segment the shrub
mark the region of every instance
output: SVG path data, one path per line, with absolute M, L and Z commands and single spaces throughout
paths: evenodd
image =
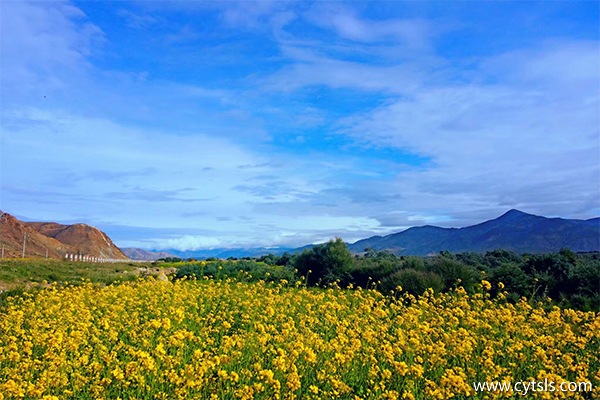
M 309 284 L 313 285 L 319 283 L 326 284 L 334 282 L 338 279 L 342 284 L 350 282 L 350 272 L 353 266 L 353 262 L 352 255 L 345 244 L 339 237 L 334 240 L 331 240 L 327 243 L 314 246 L 313 248 L 304 250 L 295 260 L 295 265 L 300 275 L 305 276 Z
M 414 295 L 420 295 L 424 293 L 426 289 L 430 288 L 434 290 L 434 292 L 441 292 L 444 288 L 444 283 L 441 277 L 437 274 L 432 272 L 420 271 L 413 269 L 404 269 L 395 272 L 383 280 L 381 281 L 380 290 L 384 292 L 389 292 L 396 289 L 400 285 L 404 291 Z
M 445 288 L 449 289 L 456 286 L 462 286 L 469 292 L 473 291 L 476 283 L 478 283 L 480 279 L 480 272 L 473 268 L 455 259 L 442 256 L 438 256 L 432 260 L 430 265 L 428 266 L 428 270 L 437 274 L 443 278 Z

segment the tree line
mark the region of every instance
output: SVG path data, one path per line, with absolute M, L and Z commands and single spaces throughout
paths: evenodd
M 533 300 L 546 300 L 550 298 L 554 304 L 584 310 L 600 311 L 600 253 L 576 253 L 566 248 L 557 253 L 543 254 L 519 254 L 505 250 L 497 250 L 484 253 L 457 253 L 441 252 L 433 256 L 422 257 L 412 256 L 399 256 L 387 251 L 379 251 L 367 248 L 362 254 L 353 255 L 341 239 L 337 238 L 327 243 L 316 245 L 297 254 L 267 255 L 256 258 L 217 260 L 205 260 L 203 265 L 195 264 L 179 268 L 178 277 L 209 275 L 213 277 L 239 275 L 243 273 L 246 278 L 259 279 L 270 281 L 284 279 L 290 282 L 300 280 L 309 286 L 324 286 L 335 283 L 342 287 L 374 288 L 386 294 L 401 288 L 405 291 L 418 296 L 430 287 L 437 293 L 461 286 L 468 292 L 475 292 L 483 279 L 492 284 L 491 295 L 496 296 L 499 291 L 506 292 L 509 301 L 518 301 L 523 297 Z

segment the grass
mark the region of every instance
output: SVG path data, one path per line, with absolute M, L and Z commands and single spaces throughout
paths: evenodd
M 0 259 L 0 307 L 8 297 L 22 294 L 26 290 L 36 290 L 44 287 L 54 282 L 60 283 L 79 284 L 85 280 L 96 284 L 105 285 L 117 282 L 130 281 L 137 279 L 136 268 L 150 266 L 150 263 L 146 264 L 124 262 L 120 263 L 99 263 L 73 262 L 49 259 Z
M 96 263 L 74 262 L 45 259 L 2 259 L 0 262 L 0 282 L 6 283 L 10 286 L 16 286 L 34 283 L 51 282 L 68 282 L 73 283 L 82 279 L 89 280 L 95 283 L 100 283 L 109 284 L 125 275 L 133 273 L 136 268 L 141 267 L 146 265 L 129 263 L 125 262 L 121 263 Z

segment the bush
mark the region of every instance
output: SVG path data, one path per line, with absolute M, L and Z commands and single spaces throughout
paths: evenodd
M 576 293 L 584 296 L 588 296 L 591 298 L 600 296 L 600 260 L 590 260 L 587 262 L 578 262 L 569 272 L 569 293 Z
M 467 265 L 455 259 L 442 256 L 438 256 L 431 261 L 430 265 L 426 266 L 428 270 L 435 273 L 443 278 L 445 288 L 448 289 L 457 286 L 462 286 L 469 292 L 474 291 L 475 286 L 480 280 L 481 273 L 474 268 Z
M 515 294 L 517 300 L 522 296 L 530 297 L 534 289 L 533 287 L 534 283 L 533 278 L 524 273 L 519 266 L 513 263 L 506 263 L 492 269 L 489 275 L 489 280 L 493 286 L 493 290 L 492 294 L 496 294 L 499 282 L 503 283 L 504 287 L 503 291 L 507 291 L 508 293 Z
M 368 249 L 364 257 L 360 257 L 356 256 L 354 260 L 354 265 L 350 273 L 350 277 L 351 281 L 354 285 L 366 288 L 370 283 L 379 281 L 401 268 L 402 264 L 401 260 L 393 254 L 384 251 L 378 252 Z
M 425 268 L 425 264 L 422 258 L 415 256 L 409 256 L 404 259 L 402 264 L 402 268 L 407 269 L 413 269 L 419 271 L 423 271 Z
M 310 249 L 305 249 L 301 254 L 296 257 L 295 264 L 299 274 L 306 277 L 308 284 L 312 285 L 319 284 L 328 284 L 338 280 L 343 284 L 350 282 L 350 275 L 353 265 L 353 258 L 345 243 L 339 237 L 334 240 L 330 240 L 328 243 L 317 245 Z
M 441 292 L 444 288 L 444 283 L 441 277 L 437 274 L 432 272 L 420 271 L 413 269 L 404 269 L 395 272 L 383 280 L 381 281 L 380 290 L 384 292 L 389 292 L 392 290 L 397 290 L 397 286 L 401 286 L 403 291 L 407 292 L 414 295 L 420 295 L 424 293 L 426 289 L 430 288 L 437 292 Z

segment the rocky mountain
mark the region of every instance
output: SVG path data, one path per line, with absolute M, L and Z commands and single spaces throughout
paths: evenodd
M 443 228 L 430 225 L 410 228 L 404 231 L 385 236 L 376 236 L 361 240 L 349 245 L 351 251 L 360 253 L 366 248 L 372 248 L 376 250 L 388 250 L 400 255 L 425 255 L 446 250 L 454 253 L 461 252 L 484 252 L 489 250 L 502 249 L 514 251 L 518 253 L 540 253 L 555 252 L 565 247 L 574 251 L 600 251 L 600 218 L 581 220 L 543 217 L 525 213 L 518 210 L 511 210 L 497 218 L 476 225 L 460 228 Z
M 24 222 L 7 213 L 0 212 L 0 241 L 4 247 L 4 257 L 21 257 L 23 253 L 23 244 L 25 240 L 25 257 L 45 257 L 62 259 L 67 254 L 75 254 L 112 259 L 129 259 L 112 241 L 105 233 L 91 226 L 84 224 L 63 225 L 51 222 Z

